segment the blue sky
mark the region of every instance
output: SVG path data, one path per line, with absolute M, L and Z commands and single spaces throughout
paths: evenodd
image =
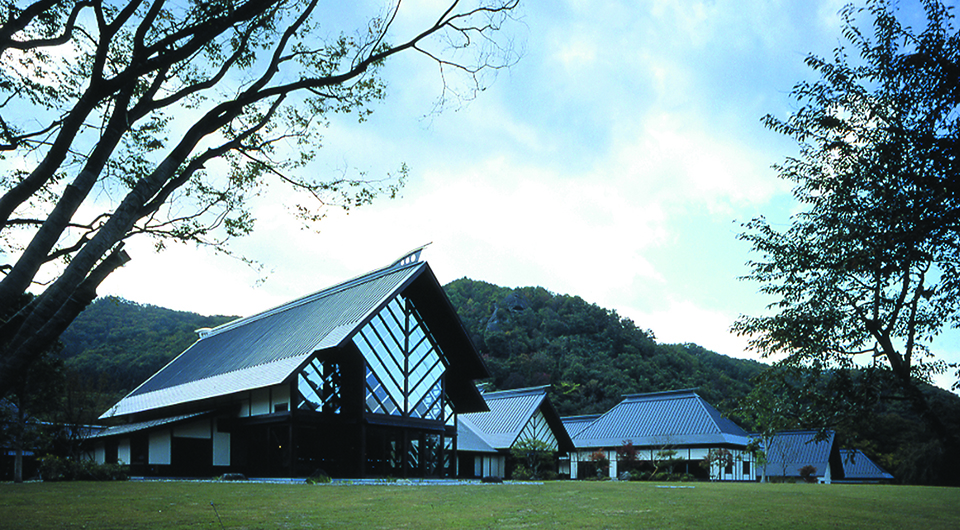
M 154 257 L 148 241 L 129 245 L 134 260 L 107 280 L 101 291 L 140 302 L 208 314 L 251 314 L 386 264 L 410 249 L 432 241 L 425 255 L 442 283 L 465 277 L 510 287 L 538 285 L 556 293 L 573 294 L 630 318 L 665 342 L 694 342 L 725 355 L 746 357 L 745 342 L 727 331 L 737 315 L 761 312 L 768 301 L 757 294 L 757 285 L 737 279 L 747 272 L 748 247 L 736 238 L 741 223 L 763 213 L 775 223 L 785 222 L 794 207 L 787 184 L 778 180 L 770 166 L 795 152 L 793 141 L 765 129 L 759 120 L 768 113 L 783 117 L 791 111 L 790 88 L 812 74 L 802 61 L 807 54 L 830 55 L 840 41 L 839 11 L 843 0 L 743 1 L 529 1 L 511 31 L 525 51 L 523 58 L 467 106 L 424 119 L 441 89 L 436 65 L 410 53 L 387 64 L 388 96 L 367 123 L 333 120 L 321 156 L 309 170 L 334 174 L 347 167 L 375 177 L 408 163 L 412 174 L 399 199 L 383 200 L 343 215 L 333 211 L 316 232 L 302 230 L 285 209 L 290 199 L 273 187 L 256 203 L 257 232 L 233 244 L 234 250 L 264 263 L 266 277 L 235 260 L 190 247 L 173 247 Z M 419 15 L 437 9 L 436 0 L 407 5 Z M 400 30 L 416 24 L 401 19 Z M 947 340 L 944 351 L 959 349 Z

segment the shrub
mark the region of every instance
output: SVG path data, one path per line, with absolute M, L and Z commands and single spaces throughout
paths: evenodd
M 809 465 L 802 467 L 799 471 L 800 476 L 805 482 L 810 483 L 816 482 L 815 474 L 817 470 L 815 466 Z
M 602 478 L 607 476 L 610 462 L 604 451 L 598 450 L 590 454 L 589 459 L 594 465 L 595 467 L 597 478 Z
M 561 477 L 560 476 L 556 471 L 551 470 L 547 470 L 542 473 L 542 479 L 545 480 L 557 480 Z
M 517 468 L 523 467 L 530 476 L 519 480 L 540 479 L 544 472 L 552 468 L 555 458 L 555 453 L 547 443 L 541 440 L 533 439 L 524 439 L 515 445 L 511 450 L 511 456 L 517 464 Z
M 308 484 L 314 485 L 317 484 L 327 484 L 332 483 L 332 479 L 323 469 L 318 469 L 312 473 L 305 481 Z
M 521 465 L 517 465 L 512 472 L 510 478 L 513 480 L 530 480 L 534 478 L 533 473 L 526 467 Z
M 91 460 L 76 460 L 49 455 L 41 457 L 39 469 L 42 480 L 47 481 L 112 481 L 128 479 L 127 468 L 118 463 L 106 464 L 99 464 Z

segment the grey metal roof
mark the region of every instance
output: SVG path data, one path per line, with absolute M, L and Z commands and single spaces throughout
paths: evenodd
M 463 452 L 498 453 L 498 450 L 492 446 L 485 440 L 481 434 L 477 432 L 473 426 L 465 424 L 462 421 L 458 422 L 457 437 L 457 450 Z
M 614 407 L 578 432 L 572 439 L 577 449 L 584 448 L 619 447 L 629 440 L 636 447 L 688 446 L 695 445 L 723 445 L 746 446 L 749 442 L 748 434 L 696 394 L 693 389 L 629 395 Z
M 466 410 L 484 410 L 483 402 L 471 381 L 489 375 L 427 264 L 410 258 L 416 251 L 391 265 L 259 314 L 230 322 L 204 333 L 200 339 L 101 416 L 105 418 L 133 414 L 211 398 L 282 383 L 318 351 L 343 345 L 396 294 L 409 291 L 424 317 L 440 325 L 431 325 L 448 356 L 453 356 L 447 379 L 456 382 L 449 393 L 456 406 Z
M 522 389 L 485 393 L 483 396 L 489 408 L 488 412 L 464 414 L 459 416 L 459 423 L 471 427 L 490 445 L 498 449 L 508 449 L 513 445 L 523 428 L 533 415 L 546 397 L 546 387 L 535 387 Z
M 458 437 L 467 432 L 468 437 L 474 435 L 480 437 L 484 443 L 496 449 L 505 450 L 511 448 L 527 424 L 539 409 L 542 413 L 558 442 L 560 451 L 570 451 L 573 445 L 558 415 L 547 397 L 547 386 L 483 393 L 483 397 L 490 411 L 485 412 L 462 414 L 458 416 Z
M 129 434 L 131 433 L 177 423 L 202 416 L 210 412 L 198 412 L 200 413 L 186 414 L 153 420 L 108 427 L 98 433 L 90 437 L 92 438 L 101 438 Z
M 845 480 L 860 481 L 892 480 L 894 477 L 874 462 L 860 450 L 854 449 L 840 449 L 843 465 Z
M 587 426 L 592 423 L 602 415 L 599 414 L 592 414 L 588 415 L 584 415 L 564 417 L 561 418 L 563 424 L 568 433 L 572 437 L 574 437 Z
M 810 465 L 817 469 L 810 476 L 825 477 L 826 470 L 831 466 L 831 460 L 839 460 L 839 451 L 835 444 L 835 432 L 826 430 L 824 439 L 817 440 L 818 431 L 813 430 L 779 431 L 769 442 L 769 447 L 765 448 L 767 462 L 766 467 L 766 476 L 799 477 L 801 468 Z M 834 473 L 834 479 L 842 475 L 842 466 L 839 473 Z M 835 467 L 840 462 L 833 462 Z

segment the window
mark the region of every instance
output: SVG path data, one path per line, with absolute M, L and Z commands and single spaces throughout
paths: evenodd
M 298 390 L 301 397 L 297 409 L 339 414 L 341 406 L 341 372 L 339 363 L 329 360 L 321 361 L 315 358 L 297 375 Z
M 411 300 L 398 296 L 389 302 L 354 338 L 354 343 L 366 359 L 366 410 L 371 413 L 411 417 L 441 421 L 450 417 L 444 414 L 445 405 L 443 379 L 446 366 L 445 358 Z
M 274 412 L 284 412 L 288 411 L 288 403 L 279 403 L 274 405 Z
M 750 462 L 748 461 L 744 461 L 743 464 L 743 474 L 745 475 L 749 475 L 750 473 Z

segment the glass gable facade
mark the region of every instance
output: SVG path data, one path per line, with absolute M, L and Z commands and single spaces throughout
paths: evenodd
M 444 373 L 446 369 L 445 358 L 410 299 L 398 295 L 353 338 L 354 343 L 363 355 L 366 363 L 366 409 L 367 413 L 445 421 L 449 409 L 444 398 Z
M 297 406 L 298 409 L 339 414 L 341 410 L 342 396 L 341 386 L 342 376 L 339 363 L 329 360 L 321 361 L 315 358 L 299 373 L 297 379 L 298 392 L 302 398 Z

